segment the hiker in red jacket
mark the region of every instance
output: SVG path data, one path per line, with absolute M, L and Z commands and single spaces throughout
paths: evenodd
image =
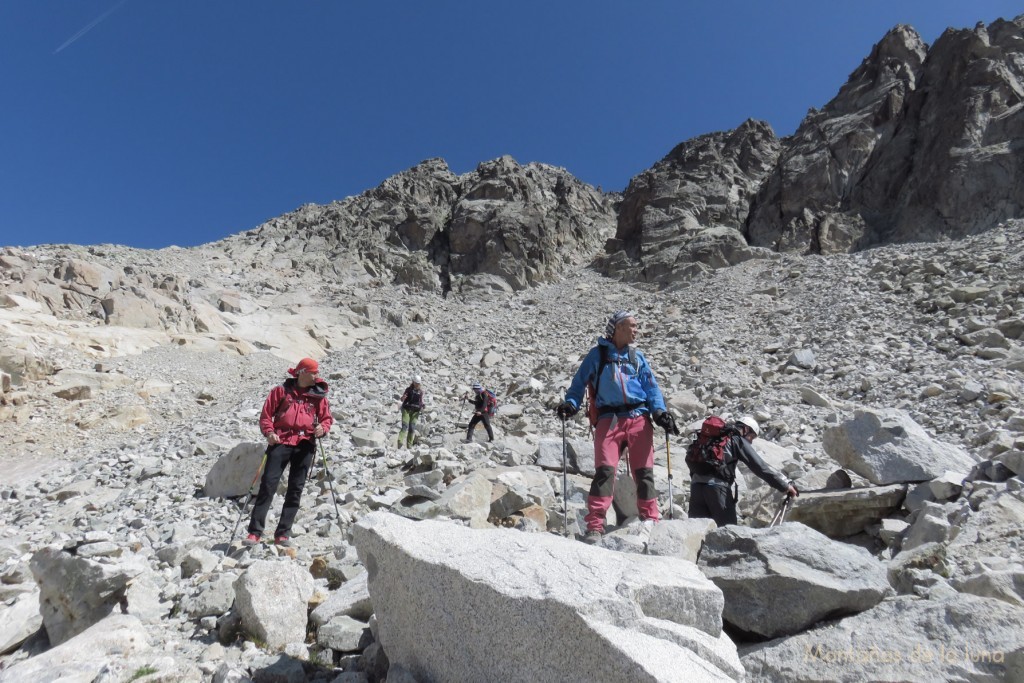
M 327 398 L 328 384 L 318 377 L 318 362 L 309 358 L 303 358 L 296 367 L 287 371 L 293 376 L 272 390 L 264 403 L 259 423 L 268 445 L 265 468 L 248 527 L 248 535 L 242 544 L 253 545 L 260 542 L 269 508 L 285 468 L 289 468 L 288 485 L 280 518 L 274 536 L 275 545 L 289 546 L 292 525 L 299 508 L 303 487 L 315 454 L 316 439 L 325 435 L 333 423 Z

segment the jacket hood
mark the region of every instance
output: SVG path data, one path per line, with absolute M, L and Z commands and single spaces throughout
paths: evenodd
M 329 386 L 323 379 L 318 379 L 312 386 L 304 390 L 307 395 L 317 398 L 323 398 L 327 396 L 329 390 Z M 298 385 L 297 378 L 288 378 L 282 385 L 287 389 L 294 389 L 298 391 L 304 391 Z

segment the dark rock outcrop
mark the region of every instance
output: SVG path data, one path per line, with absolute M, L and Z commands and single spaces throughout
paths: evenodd
M 749 119 L 736 129 L 726 133 L 712 133 L 681 143 L 653 167 L 633 179 L 626 190 L 619 213 L 616 236 L 606 246 L 607 255 L 598 260 L 598 267 L 608 275 L 665 284 L 688 272 L 699 272 L 705 266 L 715 268 L 742 262 L 754 256 L 741 232 L 746 220 L 750 203 L 759 185 L 772 168 L 779 154 L 780 144 L 769 125 Z
M 589 260 L 613 230 L 614 210 L 612 199 L 561 169 L 535 162 L 524 166 L 507 156 L 480 164 L 475 171 L 456 177 L 442 159 L 431 159 L 390 178 L 376 188 L 345 200 L 325 205 L 308 205 L 219 243 L 233 259 L 258 267 L 288 268 L 294 262 L 319 272 L 341 276 L 367 270 L 371 275 L 428 290 L 458 288 L 467 276 L 486 275 L 501 277 L 513 290 L 557 279 L 560 267 Z
M 859 211 L 848 207 L 850 195 L 861 181 L 876 148 L 887 143 L 897 127 L 907 94 L 913 90 L 926 53 L 926 47 L 914 30 L 905 26 L 898 26 L 889 32 L 876 46 L 832 101 L 820 111 L 811 110 L 792 137 L 787 139 L 777 164 L 758 193 L 751 210 L 746 232 L 751 244 L 779 250 L 817 253 L 848 251 L 864 236 L 866 227 Z

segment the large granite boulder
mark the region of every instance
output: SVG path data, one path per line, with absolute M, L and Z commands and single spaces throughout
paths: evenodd
M 362 519 L 353 529 L 354 542 L 368 571 L 368 586 L 377 621 L 377 636 L 393 667 L 404 670 L 419 680 L 621 680 L 642 681 L 737 680 L 741 678 L 732 643 L 721 631 L 722 594 L 689 562 L 670 558 L 620 554 L 545 534 L 525 534 L 510 530 L 471 530 L 449 522 L 412 522 L 391 514 L 375 513 Z
M 283 650 L 287 644 L 304 642 L 306 635 L 308 602 L 313 593 L 314 581 L 309 572 L 299 565 L 288 562 L 262 560 L 253 563 L 234 583 L 235 596 L 234 605 L 240 617 L 244 630 L 264 643 L 272 650 Z
M 961 448 L 935 440 L 906 413 L 895 409 L 877 411 L 864 409 L 856 411 L 854 417 L 824 431 L 823 444 L 826 453 L 850 470 L 881 486 L 897 483 L 927 481 L 941 476 L 948 470 L 970 470 L 976 460 Z
M 255 477 L 260 473 L 264 455 L 267 450 L 266 442 L 242 442 L 233 447 L 229 452 L 219 458 L 207 474 L 203 491 L 206 496 L 214 498 L 226 498 L 242 496 L 250 491 L 250 487 L 254 489 Z
M 130 581 L 148 568 L 145 563 L 132 561 L 110 564 L 76 556 L 59 548 L 47 547 L 35 552 L 30 561 L 30 569 L 40 589 L 39 603 L 45 629 L 51 644 L 58 645 L 81 633 L 115 611 L 120 611 Z
M 141 658 L 151 656 L 150 638 L 143 624 L 134 615 L 110 614 L 73 637 L 38 655 L 0 671 L 0 680 L 4 683 L 38 683 L 42 681 L 94 681 L 106 679 L 112 670 L 129 670 L 129 675 L 149 662 Z
M 770 683 L 787 680 L 807 680 L 858 683 L 869 680 L 907 681 L 1008 681 L 1017 679 L 1006 677 L 1008 656 L 1024 644 L 1020 628 L 1024 615 L 1024 610 L 996 600 L 968 595 L 954 595 L 944 600 L 926 600 L 903 596 L 884 601 L 874 609 L 798 635 L 744 648 L 742 659 L 750 683 Z
M 888 486 L 851 488 L 847 489 L 804 492 L 792 502 L 792 506 L 786 516 L 787 521 L 799 522 L 829 537 L 838 539 L 862 533 L 899 510 L 906 496 L 906 485 L 895 484 Z
M 833 541 L 801 524 L 788 522 L 776 527 L 759 529 L 729 525 L 709 532 L 697 563 L 705 575 L 721 588 L 725 597 L 724 620 L 743 631 L 770 638 L 799 632 L 822 620 L 864 611 L 878 604 L 891 590 L 887 578 L 886 568 L 862 548 Z

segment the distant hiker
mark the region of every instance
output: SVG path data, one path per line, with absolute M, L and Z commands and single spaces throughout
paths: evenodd
M 584 359 L 575 375 L 563 402 L 555 411 L 564 420 L 578 412 L 586 389 L 590 396 L 590 415 L 594 433 L 595 474 L 587 501 L 588 512 L 585 517 L 587 528 L 584 541 L 598 544 L 604 531 L 605 516 L 612 503 L 615 474 L 623 448 L 628 448 L 629 463 L 637 486 L 637 503 L 641 520 L 660 520 L 653 474 L 653 422 L 669 432 L 678 434 L 673 416 L 668 412 L 653 372 L 644 355 L 634 347 L 638 327 L 635 314 L 619 310 L 608 319 L 604 338 L 600 338 Z
M 285 468 L 289 467 L 288 484 L 280 518 L 274 536 L 274 543 L 289 547 L 292 526 L 299 507 L 303 487 L 315 453 L 315 439 L 325 435 L 333 423 L 327 397 L 329 385 L 318 377 L 318 362 L 309 358 L 303 358 L 296 367 L 288 370 L 292 377 L 270 391 L 262 409 L 259 424 L 268 444 L 266 465 L 248 527 L 248 535 L 243 544 L 252 545 L 260 542 L 269 508 Z
M 413 446 L 415 439 L 415 430 L 419 415 L 424 406 L 424 397 L 422 389 L 420 375 L 415 375 L 412 380 L 410 385 L 402 395 L 400 408 L 401 416 L 401 428 L 398 438 L 398 446 L 401 447 L 404 440 L 408 449 Z
M 792 497 L 800 495 L 793 483 L 765 462 L 752 445 L 760 430 L 758 423 L 753 417 L 745 416 L 728 426 L 720 418 L 712 417 L 705 420 L 704 425 L 688 451 L 687 462 L 691 475 L 690 499 L 688 513 L 689 518 L 711 518 L 720 526 L 737 523 L 737 513 L 738 489 L 735 485 L 737 464 L 741 461 L 756 475 L 774 488 Z M 706 455 L 700 455 L 701 445 Z
M 473 403 L 474 413 L 468 424 L 466 442 L 473 442 L 473 432 L 478 423 L 483 422 L 488 435 L 488 441 L 493 442 L 494 437 L 490 419 L 495 414 L 497 402 L 493 392 L 487 390 L 479 383 L 474 383 L 471 388 L 472 396 L 468 393 L 463 395 L 461 399 Z

